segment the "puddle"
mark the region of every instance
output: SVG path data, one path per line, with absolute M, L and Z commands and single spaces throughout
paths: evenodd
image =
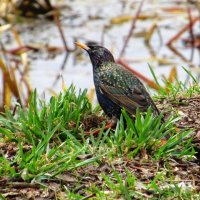
M 126 59 L 130 66 L 147 77 L 153 79 L 148 66 L 148 62 L 153 67 L 157 76 L 161 80 L 163 76 L 168 77 L 171 69 L 175 65 L 177 68 L 179 80 L 185 80 L 186 74 L 181 66 L 188 68 L 189 64 L 173 53 L 166 45 L 171 38 L 188 23 L 188 19 L 187 12 L 178 13 L 174 12 L 165 12 L 160 8 L 186 8 L 185 4 L 181 1 L 177 4 L 170 1 L 148 1 L 144 3 L 141 14 L 149 17 L 147 20 L 137 20 L 136 27 L 127 47 L 123 58 Z M 135 16 L 140 1 L 96 0 L 89 0 L 85 1 L 79 0 L 73 1 L 62 1 L 62 4 L 67 4 L 70 8 L 65 8 L 61 10 L 62 13 L 61 22 L 64 34 L 70 49 L 74 48 L 74 40 L 84 41 L 94 41 L 102 43 L 102 36 L 104 45 L 112 52 L 115 58 L 118 58 L 126 37 L 131 26 L 131 20 L 125 23 L 115 24 L 111 24 L 111 19 L 120 16 Z M 70 54 L 64 70 L 60 73 L 60 68 L 63 62 L 65 56 L 64 52 L 58 54 L 53 58 L 49 58 L 48 52 L 42 51 L 36 53 L 30 52 L 28 54 L 30 58 L 30 70 L 29 75 L 32 88 L 37 88 L 39 94 L 48 93 L 49 88 L 58 93 L 62 90 L 61 78 L 54 87 L 52 86 L 57 75 L 61 73 L 67 86 L 73 83 L 79 88 L 93 88 L 92 66 L 87 54 L 78 48 L 75 52 Z M 24 44 L 44 45 L 60 47 L 63 48 L 63 44 L 58 29 L 54 23 L 43 20 L 32 21 L 28 23 L 17 25 L 17 29 Z M 152 36 L 150 44 L 156 57 L 162 59 L 166 59 L 170 64 L 162 65 L 152 57 L 152 50 L 147 48 L 144 41 L 144 34 L 155 22 L 159 28 L 159 34 L 155 31 Z M 7 32 L 2 35 L 2 40 L 5 44 L 6 49 L 10 49 L 16 47 L 16 43 L 12 39 L 11 33 Z M 175 43 L 175 47 L 189 60 L 191 53 L 191 48 L 184 47 L 183 42 L 180 40 Z M 195 67 L 199 65 L 199 54 L 195 49 L 194 58 L 192 63 Z M 183 38 L 188 37 L 189 33 L 187 32 L 180 37 Z M 192 14 L 194 17 L 197 13 L 194 7 Z M 198 22 L 195 28 L 199 32 Z M 109 27 L 103 33 L 104 27 Z M 161 34 L 162 42 L 159 35 Z M 157 17 L 150 17 L 151 16 L 159 16 Z M 139 37 L 140 33 L 143 36 Z

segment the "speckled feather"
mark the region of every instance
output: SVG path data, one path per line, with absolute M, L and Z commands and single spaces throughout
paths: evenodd
M 94 46 L 92 45 L 88 47 L 91 49 L 87 51 L 90 57 L 93 67 L 93 71 L 94 81 L 97 97 L 100 105 L 106 114 L 111 117 L 115 116 L 115 117 L 119 118 L 121 114 L 121 109 L 124 108 L 131 114 L 135 114 L 137 107 L 143 112 L 147 111 L 148 107 L 151 106 L 153 110 L 155 116 L 159 114 L 159 112 L 156 106 L 140 80 L 128 70 L 122 66 L 115 63 L 114 59 L 112 55 L 106 48 L 99 46 Z
M 96 82 L 96 87 L 99 87 L 99 91 L 103 96 L 103 94 L 108 98 L 114 102 L 117 106 L 118 108 L 120 105 L 120 108 L 124 107 L 130 114 L 135 114 L 137 108 L 144 112 L 148 109 L 149 106 L 151 106 L 156 116 L 159 112 L 150 96 L 146 90 L 144 86 L 139 79 L 135 76 L 128 70 L 122 66 L 115 63 L 107 62 L 108 63 L 103 63 L 100 68 L 97 69 L 94 76 L 94 82 Z M 116 111 L 118 118 L 122 110 L 114 109 L 109 109 L 109 115 L 113 115 Z M 106 108 L 103 109 L 106 110 Z

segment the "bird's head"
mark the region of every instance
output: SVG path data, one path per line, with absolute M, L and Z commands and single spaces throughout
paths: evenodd
M 98 68 L 99 67 L 104 63 L 110 62 L 114 62 L 114 58 L 110 51 L 107 49 L 101 46 L 95 44 L 91 44 L 87 45 L 77 42 L 75 44 L 85 50 L 86 50 L 90 57 L 90 59 L 94 68 Z

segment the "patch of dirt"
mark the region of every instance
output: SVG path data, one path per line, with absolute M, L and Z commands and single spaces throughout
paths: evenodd
M 180 128 L 193 128 L 197 130 L 200 130 L 200 96 L 196 96 L 198 97 L 188 98 L 178 98 L 175 100 L 170 99 L 166 99 L 159 101 L 156 102 L 157 105 L 159 109 L 165 113 L 165 117 L 167 117 L 171 114 L 177 114 L 182 117 L 181 118 L 176 124 L 177 127 Z
M 113 166 L 115 171 L 119 173 L 124 181 L 127 177 L 127 170 L 133 174 L 136 178 L 136 183 L 137 191 L 140 190 L 141 192 L 146 194 L 148 198 L 155 197 L 154 190 L 147 190 L 144 184 L 149 184 L 155 178 L 158 173 L 165 173 L 165 176 L 169 179 L 163 180 L 157 180 L 157 184 L 164 187 L 172 183 L 170 179 L 171 176 L 176 177 L 174 183 L 179 183 L 183 182 L 188 186 L 192 186 L 197 192 L 200 191 L 200 166 L 192 162 L 179 160 L 175 160 L 171 159 L 168 164 L 171 168 L 167 169 L 163 161 L 156 162 L 150 159 L 146 160 L 138 159 L 140 158 L 132 160 L 117 160 L 111 165 L 106 162 L 102 163 L 98 166 L 92 165 L 77 169 L 78 177 L 76 178 L 80 179 L 79 184 L 80 182 L 82 187 L 75 192 L 85 196 L 89 195 L 83 190 L 93 185 L 95 185 L 105 190 L 105 184 L 102 180 L 102 173 L 109 177 L 110 177 L 111 181 L 115 179 L 113 175 Z
M 195 131 L 193 137 L 193 142 L 195 146 L 195 150 L 198 151 L 196 155 L 200 164 L 200 96 L 194 96 L 196 97 L 186 98 L 176 98 L 176 100 L 172 99 L 166 99 L 158 101 L 155 102 L 159 109 L 160 110 L 164 112 L 165 118 L 165 119 L 170 115 L 172 114 L 177 115 L 181 117 L 181 119 L 176 122 L 176 127 L 182 129 L 189 128 L 193 128 Z
M 59 193 L 61 193 L 60 188 L 60 184 L 57 184 L 57 191 L 55 188 L 55 183 L 47 184 L 44 183 L 44 185 L 48 186 L 48 188 L 41 187 L 41 185 L 39 184 L 30 183 L 22 182 L 17 181 L 17 182 L 9 180 L 2 179 L 1 181 L 0 179 L 0 192 L 5 198 L 9 200 L 24 199 L 52 200 L 56 198 L 56 193 L 58 197 Z
M 81 123 L 82 124 L 82 128 L 86 131 L 90 131 L 97 128 L 101 128 L 103 124 L 103 122 L 104 122 L 108 123 L 109 119 L 104 116 L 93 115 L 95 114 L 91 115 L 89 115 L 84 118 Z
M 146 189 L 145 185 L 150 184 L 152 180 L 156 177 L 158 173 L 163 173 L 165 178 L 157 179 L 156 184 L 162 187 L 169 187 L 169 185 L 173 183 L 176 184 L 185 184 L 185 186 L 191 187 L 198 192 L 200 191 L 200 166 L 192 162 L 172 159 L 168 161 L 167 168 L 164 161 L 157 161 L 149 159 L 147 160 L 138 158 L 133 158 L 135 160 L 125 158 L 121 159 L 117 158 L 111 164 L 106 161 L 103 161 L 98 165 L 91 164 L 87 166 L 81 167 L 76 170 L 72 172 L 57 176 L 52 180 L 46 181 L 41 184 L 47 187 L 43 187 L 39 184 L 35 184 L 23 182 L 16 182 L 13 180 L 7 180 L 2 178 L 0 181 L 0 193 L 4 195 L 8 199 L 24 198 L 29 199 L 51 199 L 60 198 L 66 199 L 67 192 L 63 188 L 63 186 L 76 193 L 85 197 L 95 197 L 95 193 L 87 192 L 92 186 L 96 186 L 102 190 L 102 191 L 109 192 L 109 188 L 107 187 L 103 178 L 102 179 L 102 174 L 104 174 L 117 184 L 114 177 L 113 170 L 118 173 L 121 177 L 124 182 L 127 177 L 127 169 L 135 178 L 135 184 L 136 190 L 141 192 L 146 198 L 152 198 L 156 196 L 155 190 L 151 189 Z M 171 180 L 171 176 L 175 177 L 175 180 Z
M 116 181 L 113 173 L 113 169 L 119 174 L 124 182 L 127 177 L 127 170 L 136 177 L 135 184 L 136 190 L 140 192 L 147 198 L 155 198 L 157 195 L 153 189 L 147 189 L 145 185 L 150 184 L 156 177 L 159 173 L 163 174 L 164 180 L 160 179 L 157 179 L 156 184 L 163 188 L 167 187 L 171 184 L 184 184 L 185 186 L 192 187 L 195 191 L 200 192 L 200 167 L 199 163 L 181 160 L 182 159 L 170 159 L 167 163 L 163 161 L 155 161 L 150 158 L 146 159 L 142 159 L 138 157 L 131 159 L 124 157 L 122 158 L 117 158 L 109 164 L 106 160 L 101 160 L 100 164 L 92 164 L 79 168 L 74 171 L 64 173 L 51 180 L 42 182 L 43 186 L 41 184 L 24 182 L 23 180 L 19 180 L 9 179 L 5 177 L 1 177 L 0 182 L 0 193 L 4 195 L 8 199 L 20 199 L 24 198 L 29 199 L 67 199 L 67 195 L 66 188 L 89 199 L 95 196 L 95 192 L 91 194 L 87 189 L 96 186 L 102 190 L 109 193 L 110 191 L 101 175 L 104 174 L 114 182 Z M 181 115 L 181 119 L 176 124 L 177 128 L 182 129 L 186 127 L 196 129 L 193 141 L 195 143 L 197 152 L 199 153 L 200 136 L 200 96 L 190 98 L 178 98 L 176 100 L 161 100 L 156 102 L 159 109 L 165 113 L 165 119 L 171 114 Z M 89 115 L 81 121 L 82 128 L 87 131 L 102 127 L 102 123 L 104 122 L 108 123 L 109 121 L 105 116 Z M 13 142 L 8 143 L 0 143 L 0 153 L 11 159 L 15 155 L 18 148 L 17 143 Z M 32 147 L 28 146 L 23 149 L 27 150 Z M 86 157 L 80 157 L 83 161 Z M 175 177 L 172 182 L 171 177 Z M 198 153 L 196 157 L 200 158 Z M 73 122 L 71 125 L 74 126 Z

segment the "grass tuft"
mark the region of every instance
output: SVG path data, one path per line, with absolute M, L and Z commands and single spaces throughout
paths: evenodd
M 200 89 L 197 78 L 193 76 L 191 72 L 185 68 L 183 66 L 184 71 L 186 72 L 188 77 L 185 82 L 178 81 L 177 77 L 175 82 L 165 81 L 164 80 L 164 85 L 160 84 L 154 72 L 152 67 L 149 64 L 149 67 L 155 81 L 159 88 L 156 95 L 155 94 L 155 98 L 162 99 L 167 97 L 168 98 L 176 99 L 179 96 L 192 97 L 193 95 L 200 94 Z M 191 81 L 193 82 L 188 82 L 189 79 L 193 80 Z
M 109 146 L 116 149 L 118 154 L 122 155 L 126 155 L 129 157 L 133 157 L 139 154 L 145 153 L 144 158 L 146 154 L 152 156 L 157 159 L 164 158 L 171 156 L 181 157 L 184 156 L 193 156 L 194 154 L 193 147 L 192 149 L 191 139 L 187 139 L 194 130 L 185 130 L 177 131 L 174 125 L 177 120 L 179 120 L 179 117 L 172 116 L 168 118 L 165 122 L 162 122 L 163 115 L 161 113 L 158 117 L 154 117 L 150 107 L 145 115 L 137 110 L 136 115 L 134 120 L 127 114 L 125 110 L 122 111 L 123 115 L 115 130 L 114 134 L 112 134 L 107 139 Z M 170 137 L 169 140 L 165 139 L 166 137 Z M 124 127 L 126 123 L 127 128 Z M 125 123 L 123 122 L 125 118 Z
M 152 163 L 167 162 L 172 159 L 177 159 L 188 160 L 194 156 L 194 152 L 190 135 L 194 130 L 176 130 L 175 123 L 180 119 L 176 116 L 171 116 L 164 123 L 162 112 L 158 117 L 154 117 L 150 107 L 146 113 L 141 113 L 138 109 L 134 120 L 123 109 L 121 117 L 117 124 L 115 129 L 104 130 L 107 121 L 102 123 L 101 129 L 98 136 L 86 135 L 85 133 L 83 122 L 85 118 L 99 114 L 100 112 L 99 108 L 93 109 L 88 99 L 86 90 L 77 92 L 72 84 L 63 94 L 61 93 L 56 97 L 52 97 L 48 103 L 38 100 L 36 91 L 33 92 L 29 101 L 27 108 L 17 107 L 17 113 L 13 116 L 12 111 L 6 108 L 4 113 L 0 114 L 0 177 L 4 177 L 5 180 L 23 182 L 38 184 L 45 188 L 47 183 L 52 181 L 63 182 L 62 176 L 70 172 L 77 180 L 69 184 L 62 183 L 60 186 L 61 190 L 65 192 L 68 199 L 76 199 L 84 198 L 88 196 L 95 196 L 95 199 L 104 199 L 108 197 L 112 199 L 122 198 L 127 199 L 153 197 L 143 194 L 151 191 L 155 197 L 171 197 L 171 191 L 177 189 L 176 196 L 180 195 L 180 190 L 175 187 L 167 188 L 163 186 L 166 174 L 160 175 L 155 173 L 153 179 L 147 183 L 141 183 L 136 172 L 130 171 L 139 160 Z M 102 173 L 96 172 L 98 181 L 88 182 L 88 177 L 94 176 L 94 172 L 103 166 L 110 169 L 108 174 L 105 170 Z M 123 169 L 124 173 L 120 173 L 118 168 Z M 116 167 L 116 163 L 121 163 L 121 166 Z M 162 188 L 157 184 L 162 182 Z M 136 166 L 136 169 L 144 169 Z M 138 183 L 142 188 L 138 189 Z M 184 193 L 187 198 L 188 192 Z M 80 194 L 76 191 L 83 191 Z M 80 190 L 76 188 L 85 188 Z M 90 127 L 94 129 L 98 127 Z M 93 172 L 89 174 L 90 170 Z

